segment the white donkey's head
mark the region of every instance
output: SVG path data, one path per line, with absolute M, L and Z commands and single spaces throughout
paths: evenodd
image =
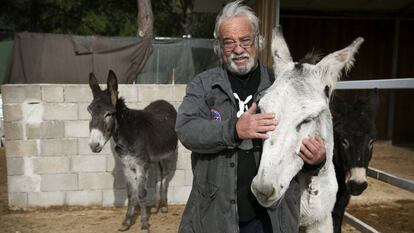
M 267 91 L 258 104 L 263 113 L 275 113 L 279 123 L 274 131 L 268 133 L 270 137 L 264 141 L 263 152 L 257 175 L 253 180 L 251 188 L 259 203 L 266 207 L 274 205 L 285 193 L 292 179 L 301 169 L 304 163 L 298 155 L 300 148 L 301 141 L 308 136 L 319 135 L 325 142 L 327 157 L 327 161 L 332 161 L 333 145 L 333 135 L 331 115 L 329 108 L 329 100 L 336 83 L 340 76 L 343 69 L 348 70 L 354 62 L 354 56 L 364 39 L 358 37 L 352 44 L 345 48 L 328 55 L 316 64 L 300 63 L 292 61 L 288 47 L 279 28 L 273 31 L 272 50 L 274 62 L 275 82 Z

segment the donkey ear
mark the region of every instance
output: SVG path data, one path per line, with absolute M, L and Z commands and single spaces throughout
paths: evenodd
M 274 62 L 274 66 L 275 76 L 277 79 L 278 74 L 283 70 L 289 62 L 292 62 L 292 58 L 290 54 L 289 49 L 283 35 L 282 29 L 280 25 L 273 30 L 272 37 L 272 42 L 271 49 Z
M 101 89 L 94 74 L 92 73 L 90 73 L 89 76 L 89 85 L 92 91 L 93 96 L 95 97 L 101 90 Z
M 353 41 L 349 46 L 343 49 L 330 54 L 323 58 L 316 66 L 324 73 L 323 77 L 327 78 L 326 82 L 332 89 L 340 77 L 343 69 L 345 68 L 345 72 L 348 72 L 353 65 L 354 61 L 355 61 L 354 57 L 364 40 L 362 37 L 359 37 Z
M 112 70 L 110 70 L 108 75 L 107 82 L 107 88 L 109 91 L 111 95 L 111 100 L 113 105 L 115 106 L 117 102 L 118 98 L 118 89 L 117 78 L 115 74 Z

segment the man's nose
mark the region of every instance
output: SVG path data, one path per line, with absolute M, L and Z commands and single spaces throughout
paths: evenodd
M 237 43 L 233 51 L 233 52 L 237 54 L 241 54 L 246 50 L 240 45 L 242 44 Z

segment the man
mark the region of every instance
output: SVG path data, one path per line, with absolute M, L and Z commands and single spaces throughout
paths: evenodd
M 183 215 L 179 233 L 200 232 L 223 233 L 257 233 L 298 232 L 298 221 L 300 198 L 298 183 L 296 179 L 292 181 L 285 197 L 274 207 L 267 209 L 260 206 L 250 190 L 250 184 L 257 171 L 262 147 L 262 140 L 267 138 L 267 131 L 277 130 L 275 114 L 258 114 L 256 104 L 265 89 L 271 85 L 274 79 L 273 74 L 257 60 L 257 54 L 263 46 L 263 40 L 259 33 L 258 17 L 248 8 L 238 1 L 227 4 L 217 18 L 214 35 L 218 42 L 215 49 L 222 65 L 197 75 L 187 86 L 186 94 L 178 111 L 176 130 L 179 138 L 183 145 L 192 151 L 193 187 Z M 302 142 L 300 155 L 307 165 L 306 169 L 316 172 L 325 158 L 325 148 L 322 140 L 317 137 L 307 139 Z

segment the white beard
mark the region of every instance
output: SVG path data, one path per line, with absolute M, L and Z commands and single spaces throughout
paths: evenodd
M 228 60 L 226 64 L 227 67 L 230 72 L 237 75 L 244 75 L 248 73 L 253 69 L 254 65 L 254 60 L 247 52 L 243 52 L 241 55 L 237 55 L 233 53 L 228 57 Z M 236 58 L 242 58 L 240 57 L 247 58 L 248 58 L 247 64 L 243 67 L 238 67 L 234 61 L 232 60 Z

